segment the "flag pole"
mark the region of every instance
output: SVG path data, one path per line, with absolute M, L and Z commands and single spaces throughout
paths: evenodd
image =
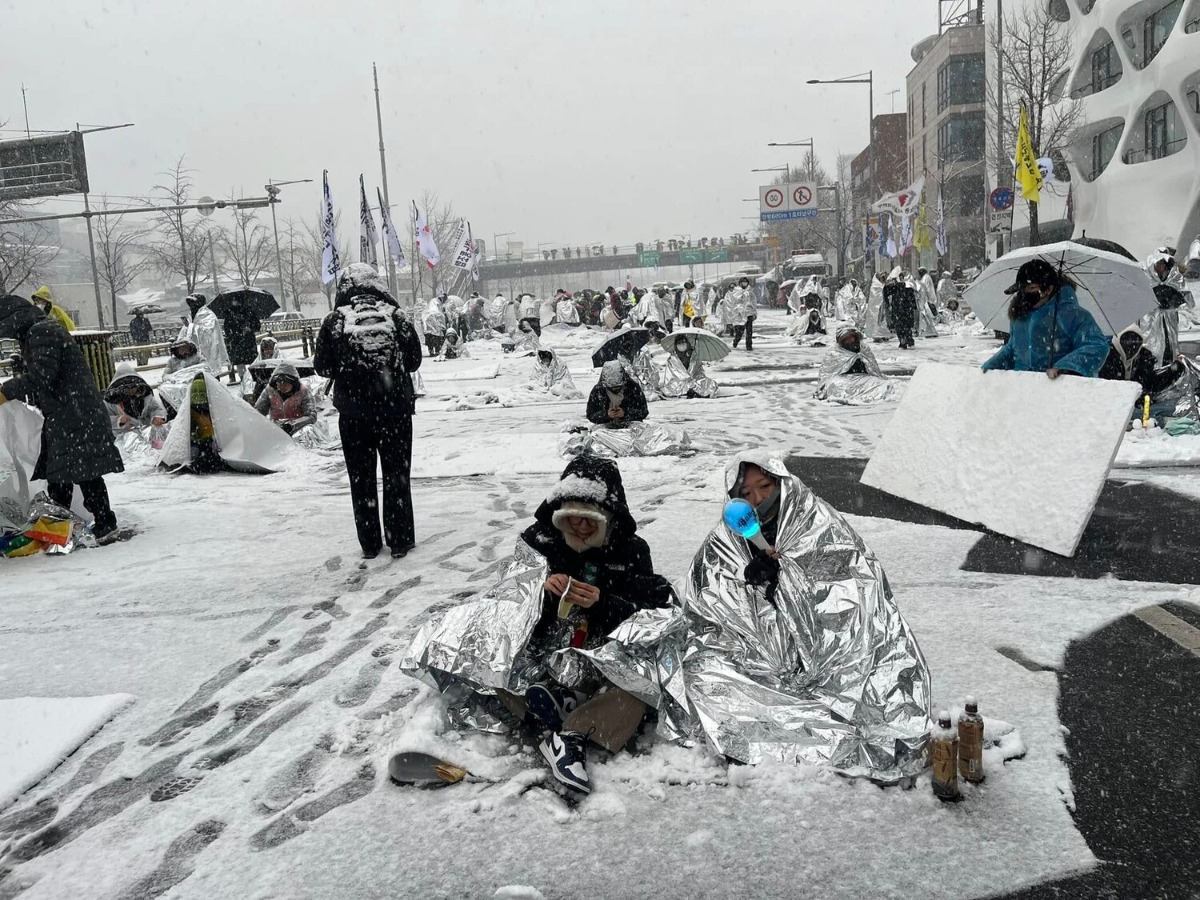
M 379 145 L 382 187 L 384 201 L 388 208 L 389 216 L 391 208 L 387 177 L 386 156 L 382 128 L 381 109 L 377 70 L 375 63 L 372 64 Z M 387 272 L 389 291 L 395 297 L 396 289 L 394 261 L 389 250 L 386 254 L 387 260 Z

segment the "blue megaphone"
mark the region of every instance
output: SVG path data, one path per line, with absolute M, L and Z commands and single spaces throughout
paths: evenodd
M 730 530 L 764 550 L 770 549 L 770 546 L 762 535 L 761 526 L 754 508 L 747 501 L 740 499 L 732 499 L 726 504 L 723 514 L 723 521 Z

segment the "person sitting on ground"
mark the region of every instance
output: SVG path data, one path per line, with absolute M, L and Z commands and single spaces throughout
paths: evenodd
M 32 295 L 31 302 L 44 312 L 46 316 L 62 325 L 69 332 L 76 331 L 76 325 L 69 315 L 60 307 L 53 302 L 50 288 L 43 284 Z
M 469 356 L 467 349 L 463 345 L 463 343 L 457 330 L 451 328 L 446 331 L 443 345 L 441 350 L 440 357 L 445 360 L 452 360 Z
M 1110 343 L 1089 312 L 1078 304 L 1074 284 L 1044 259 L 1036 258 L 1023 263 L 1018 271 L 1015 283 L 1005 292 L 1013 296 L 1008 309 L 1010 335 L 1004 346 L 980 366 L 983 371 L 1004 370 L 1045 372 L 1052 380 L 1064 373 L 1096 378 L 1108 355 Z
M 599 380 L 590 393 L 587 406 L 587 418 L 595 424 L 613 427 L 623 427 L 631 423 L 645 420 L 648 415 L 648 406 L 645 394 L 640 386 L 628 373 L 621 361 L 614 360 L 603 363 Z
M 180 338 L 169 346 L 169 358 L 164 368 L 164 376 L 169 376 L 187 367 L 205 365 L 205 361 L 196 344 L 190 338 Z
M 1173 414 L 1177 405 L 1177 399 L 1161 397 L 1186 370 L 1179 354 L 1167 367 L 1158 367 L 1155 355 L 1145 344 L 1143 332 L 1139 326 L 1132 325 L 1113 338 L 1107 357 L 1098 374 L 1100 379 L 1129 381 L 1141 384 L 1142 394 L 1133 410 L 1133 417 L 1140 419 L 1144 411 L 1142 397 L 1149 395 L 1151 399 L 1150 413 L 1153 418 L 1160 419 Z
M 531 386 L 540 389 L 563 399 L 581 399 L 583 395 L 576 387 L 566 364 L 559 360 L 553 348 L 544 347 L 537 350 L 535 363 L 531 375 Z
M 820 367 L 815 398 L 852 405 L 867 405 L 889 397 L 893 389 L 893 383 L 884 376 L 870 348 L 864 341 L 862 332 L 855 325 L 844 325 L 838 328 L 836 335 L 836 346 L 827 354 Z
M 926 767 L 923 749 L 929 725 L 930 677 L 917 643 L 898 609 L 882 566 L 848 522 L 786 469 L 780 459 L 760 450 L 736 454 L 726 470 L 726 498 L 743 500 L 755 510 L 764 547 L 719 522 L 701 546 L 688 570 L 681 597 L 687 629 L 683 644 L 672 656 L 680 665 L 671 675 L 672 703 L 660 708 L 675 730 L 735 762 L 754 764 L 764 760 L 826 763 L 842 774 L 891 783 L 916 775 Z
M 167 410 L 145 380 L 137 374 L 133 364 L 127 361 L 116 366 L 115 376 L 103 395 L 114 435 L 140 428 L 165 426 L 168 420 Z
M 281 362 L 275 369 L 265 389 L 254 405 L 259 414 L 267 416 L 286 433 L 293 436 L 303 428 L 315 424 L 317 420 L 317 406 L 312 394 L 299 377 L 296 366 L 288 362 Z
M 280 356 L 278 349 L 278 342 L 274 335 L 268 332 L 261 339 L 259 343 L 259 351 L 258 355 L 251 365 L 258 365 L 270 360 L 278 360 Z
M 718 388 L 715 381 L 707 376 L 702 363 L 696 353 L 696 338 L 689 334 L 678 334 L 672 338 L 666 364 L 667 370 L 660 379 L 659 391 L 664 397 L 711 398 L 716 395 Z

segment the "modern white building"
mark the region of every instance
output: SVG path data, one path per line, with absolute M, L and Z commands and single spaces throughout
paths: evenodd
M 1200 232 L 1200 0 L 1048 0 L 1055 17 L 1071 21 L 1075 44 L 1074 65 L 1063 93 L 1082 100 L 1083 123 L 1069 149 L 1074 197 L 1075 233 L 1118 241 L 1141 259 L 1156 247 L 1168 243 L 1182 252 Z

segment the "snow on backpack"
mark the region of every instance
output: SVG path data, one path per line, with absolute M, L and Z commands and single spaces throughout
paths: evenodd
M 377 378 L 382 374 L 403 371 L 393 307 L 385 301 L 365 295 L 354 298 L 348 306 L 342 308 L 344 344 L 339 376 L 348 380 Z

